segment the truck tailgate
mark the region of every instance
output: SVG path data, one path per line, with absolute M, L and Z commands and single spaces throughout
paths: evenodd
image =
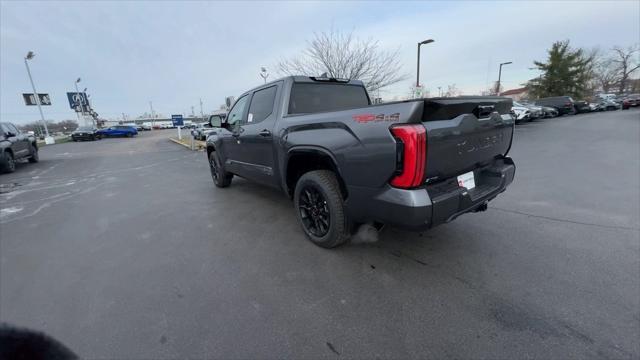
M 424 99 L 424 109 L 421 121 L 427 130 L 426 180 L 430 182 L 450 178 L 486 165 L 495 159 L 505 156 L 510 149 L 514 128 L 514 122 L 510 114 L 512 99 L 501 97 L 460 97 L 456 98 L 442 98 Z

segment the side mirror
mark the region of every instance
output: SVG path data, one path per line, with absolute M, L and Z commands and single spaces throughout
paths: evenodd
M 212 115 L 211 117 L 210 115 L 209 122 L 210 126 L 214 128 L 218 128 L 222 127 L 222 120 L 220 116 Z

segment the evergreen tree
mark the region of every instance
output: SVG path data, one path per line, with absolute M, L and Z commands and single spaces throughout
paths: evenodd
M 555 42 L 548 51 L 548 58 L 546 62 L 534 61 L 535 66 L 542 72 L 541 76 L 529 82 L 527 86 L 530 94 L 537 97 L 562 96 L 570 96 L 576 99 L 581 99 L 586 95 L 589 88 L 589 82 L 593 75 L 593 56 L 588 55 L 581 49 L 572 49 L 569 45 L 569 40 Z

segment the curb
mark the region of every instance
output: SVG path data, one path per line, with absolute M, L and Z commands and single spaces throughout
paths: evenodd
M 190 150 L 191 150 L 191 148 L 190 144 L 186 144 L 174 138 L 167 138 L 171 141 L 175 143 L 185 147 Z M 196 143 L 195 146 L 195 150 L 193 151 L 202 151 L 204 148 L 205 147 L 201 144 Z

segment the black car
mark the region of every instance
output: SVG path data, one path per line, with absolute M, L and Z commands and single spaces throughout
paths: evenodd
M 535 104 L 539 106 L 548 106 L 557 109 L 560 116 L 566 114 L 571 114 L 575 113 L 574 102 L 572 98 L 568 96 L 558 96 L 554 97 L 541 98 L 535 101 Z
M 575 101 L 574 104 L 575 113 L 586 113 L 591 112 L 591 107 L 590 107 L 588 102 L 584 101 Z
M 89 126 L 78 127 L 73 133 L 72 131 L 71 138 L 73 141 L 88 140 L 94 141 L 97 139 L 101 139 L 101 135 L 97 133 L 97 129 L 93 127 Z
M 14 124 L 4 122 L 0 124 L 0 171 L 9 173 L 15 171 L 15 164 L 17 160 L 24 159 L 28 159 L 30 162 L 35 163 L 39 161 L 38 150 L 36 138 L 32 135 L 21 132 Z

